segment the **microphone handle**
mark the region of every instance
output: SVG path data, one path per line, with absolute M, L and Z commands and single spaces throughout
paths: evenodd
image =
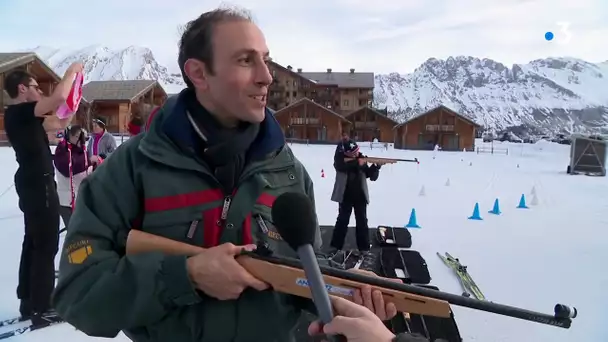
M 318 263 L 316 256 L 312 247 L 309 243 L 298 247 L 297 252 L 300 259 L 311 293 L 313 301 L 320 319 L 323 324 L 331 322 L 334 316 L 330 299 Z M 335 336 L 327 336 L 331 342 L 345 342 L 347 341 L 345 337 L 341 335 L 337 335 Z

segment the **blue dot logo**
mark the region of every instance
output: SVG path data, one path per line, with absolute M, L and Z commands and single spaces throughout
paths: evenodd
M 545 38 L 547 41 L 551 41 L 554 37 L 554 34 L 551 32 L 546 32 L 545 34 Z

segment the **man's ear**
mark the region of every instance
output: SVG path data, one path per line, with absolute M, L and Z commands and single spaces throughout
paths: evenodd
M 204 62 L 191 58 L 186 61 L 184 65 L 184 71 L 186 75 L 190 81 L 196 88 L 203 89 L 207 88 L 207 80 L 208 74 L 206 66 Z
M 26 85 L 20 84 L 18 86 L 18 90 L 19 94 L 23 94 L 27 92 L 28 88 Z

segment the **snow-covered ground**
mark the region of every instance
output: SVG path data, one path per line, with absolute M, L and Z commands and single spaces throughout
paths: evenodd
M 604 264 L 608 256 L 608 178 L 566 175 L 569 147 L 542 141 L 536 144 L 502 144 L 509 149 L 509 155 L 437 152 L 435 160 L 431 151 L 368 150 L 362 143 L 364 154 L 419 159 L 421 164 L 400 163 L 383 167 L 378 181 L 370 184 L 369 222 L 371 226 L 380 224 L 402 226 L 407 222 L 411 209 L 415 208 L 421 229 L 412 231 L 414 249 L 419 250 L 426 259 L 435 285 L 448 292 L 461 293 L 459 281 L 435 254 L 447 251 L 460 258 L 490 301 L 551 313 L 557 302 L 577 306 L 579 315 L 568 330 L 454 306 L 456 318 L 464 341 L 494 342 L 507 341 L 521 342 L 560 341 L 600 342 L 608 340 L 608 327 L 605 323 L 604 307 L 608 300 L 608 273 Z M 0 218 L 4 232 L 0 247 L 4 262 L 0 266 L 0 318 L 16 316 L 18 304 L 15 294 L 18 264 L 22 235 L 22 216 L 17 205 L 17 197 L 12 186 L 16 165 L 12 150 L 3 146 L 0 150 Z M 323 224 L 334 224 L 338 205 L 330 201 L 334 175 L 332 164 L 333 146 L 291 145 L 297 156 L 303 161 L 314 180 L 319 221 Z M 65 324 L 11 338 L 15 341 L 63 341 L 72 342 L 103 340 L 88 337 Z M 516 209 L 521 195 L 525 194 L 530 205 L 533 186 L 539 203 L 527 209 Z M 496 217 L 487 213 L 496 198 L 500 201 L 502 214 Z M 477 201 L 480 205 L 483 221 L 468 220 Z M 426 196 L 419 196 L 421 186 L 425 187 Z M 122 335 L 115 340 L 129 341 Z

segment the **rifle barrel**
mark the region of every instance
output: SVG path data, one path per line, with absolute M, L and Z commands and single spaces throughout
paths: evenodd
M 323 274 L 350 280 L 371 285 L 419 295 L 446 301 L 452 304 L 511 317 L 563 328 L 570 328 L 572 319 L 568 317 L 556 317 L 556 315 L 551 315 L 511 306 L 475 299 L 440 291 L 407 284 L 393 282 L 380 278 L 372 277 L 326 266 L 320 265 L 321 270 Z M 252 257 L 273 263 L 298 268 L 302 268 L 300 262 L 296 259 L 279 258 L 271 256 L 262 256 L 255 253 L 245 253 Z M 570 308 L 562 304 L 557 304 L 561 308 Z M 570 310 L 576 312 L 575 307 Z

